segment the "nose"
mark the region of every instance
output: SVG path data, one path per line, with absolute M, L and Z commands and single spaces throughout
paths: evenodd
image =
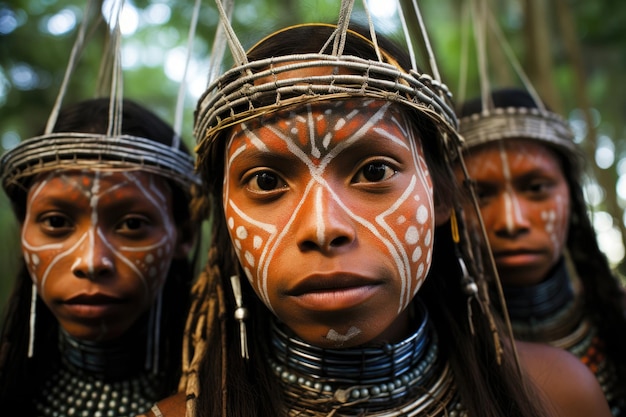
M 492 226 L 496 235 L 503 237 L 517 237 L 526 233 L 530 230 L 531 224 L 523 199 L 519 198 L 514 191 L 508 190 L 500 195 L 494 205 L 495 207 L 492 214 L 493 218 Z
M 107 245 L 105 237 L 98 232 L 90 231 L 85 240 L 77 249 L 75 253 L 75 260 L 72 266 L 72 273 L 78 278 L 93 280 L 101 279 L 111 275 L 114 271 L 113 254 Z
M 356 238 L 356 231 L 354 225 L 354 221 L 339 201 L 320 185 L 310 194 L 297 215 L 295 224 L 297 240 L 299 248 L 302 252 L 313 251 L 318 251 L 328 254 L 349 246 Z

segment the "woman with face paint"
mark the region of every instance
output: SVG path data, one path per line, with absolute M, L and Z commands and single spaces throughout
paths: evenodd
M 527 379 L 527 369 L 516 368 L 514 348 L 502 335 L 482 291 L 485 283 L 479 277 L 463 223 L 454 210 L 460 196 L 448 158 L 460 145 L 446 87 L 427 75 L 407 70 L 412 65 L 380 36 L 333 25 L 309 24 L 284 29 L 267 37 L 249 51 L 245 61 L 214 81 L 197 105 L 195 123 L 199 169 L 206 182 L 206 204 L 211 208 L 213 238 L 207 267 L 194 286 L 194 299 L 186 333 L 181 393 L 161 401 L 146 415 L 153 416 L 566 416 L 610 415 L 594 376 L 570 354 L 549 346 L 532 346 L 520 356 L 550 360 L 562 373 L 532 369 L 539 378 Z M 561 386 L 560 375 L 578 382 L 574 388 Z
M 464 160 L 475 191 L 495 264 L 502 283 L 508 311 L 516 339 L 545 343 L 569 350 L 580 358 L 596 375 L 609 401 L 614 415 L 626 415 L 626 322 L 622 303 L 623 293 L 620 283 L 612 273 L 605 255 L 600 251 L 583 196 L 582 158 L 573 141 L 573 134 L 567 124 L 560 116 L 539 107 L 533 97 L 523 89 L 501 89 L 491 92 L 492 109 L 485 113 L 479 98 L 464 103 L 461 111 L 460 130 L 466 140 Z M 457 175 L 462 179 L 461 168 L 457 167 Z
M 24 263 L 15 285 L 2 328 L 0 363 L 0 408 L 25 416 L 131 416 L 144 411 L 157 399 L 175 391 L 180 373 L 180 358 L 185 317 L 189 304 L 189 293 L 194 272 L 188 254 L 195 241 L 188 205 L 196 179 L 191 156 L 172 128 L 147 109 L 129 100 L 115 102 L 104 98 L 75 103 L 59 113 L 52 133 L 24 141 L 2 157 L 1 173 L 2 185 L 10 199 L 21 226 L 21 243 Z M 118 111 L 122 135 L 110 135 L 110 115 Z

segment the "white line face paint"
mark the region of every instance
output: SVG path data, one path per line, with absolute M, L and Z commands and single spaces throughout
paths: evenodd
M 337 331 L 333 329 L 329 330 L 325 338 L 335 343 L 341 345 L 349 341 L 363 332 L 355 327 L 350 327 L 345 334 L 341 334 L 337 332 Z
M 262 122 L 248 121 L 235 130 L 227 145 L 223 201 L 228 228 L 237 254 L 248 278 L 264 303 L 289 325 L 289 316 L 301 307 L 280 292 L 289 292 L 295 283 L 312 275 L 355 276 L 375 282 L 384 281 L 384 295 L 367 302 L 377 309 L 384 309 L 388 325 L 406 309 L 421 285 L 430 267 L 434 228 L 434 213 L 432 184 L 419 141 L 402 116 L 386 102 L 356 100 L 303 106 L 297 113 L 285 113 Z M 359 317 L 345 328 L 331 327 L 324 332 L 324 339 L 340 342 L 364 336 Z M 367 176 L 380 172 L 383 177 L 371 179 Z M 364 174 L 364 169 L 371 169 L 372 173 Z M 379 321 L 385 326 L 385 319 Z
M 504 184 L 505 190 L 503 196 L 505 206 L 504 213 L 508 230 L 510 234 L 515 232 L 515 226 L 517 222 L 522 221 L 522 214 L 519 202 L 512 182 L 511 173 L 508 160 L 508 156 L 504 146 L 504 142 L 498 142 L 502 169 L 502 173 L 504 177 Z
M 477 185 L 482 215 L 502 281 L 516 285 L 531 284 L 541 281 L 561 257 L 566 243 L 570 219 L 570 201 L 569 188 L 558 157 L 552 149 L 538 141 L 519 139 L 509 139 L 471 150 L 465 159 L 469 174 Z
M 120 171 L 62 170 L 43 174 L 35 180 L 27 198 L 27 210 L 21 236 L 22 248 L 28 269 L 40 295 L 59 319 L 62 324 L 80 337 L 91 331 L 119 332 L 119 326 L 108 321 L 106 308 L 83 308 L 82 311 L 102 319 L 96 326 L 77 325 L 72 314 L 65 312 L 58 316 L 59 303 L 78 296 L 85 297 L 96 295 L 124 299 L 125 303 L 117 303 L 120 310 L 128 309 L 125 320 L 117 317 L 122 326 L 130 326 L 137 317 L 148 308 L 164 284 L 176 248 L 177 232 L 171 208 L 171 192 L 166 181 L 147 173 L 136 171 Z

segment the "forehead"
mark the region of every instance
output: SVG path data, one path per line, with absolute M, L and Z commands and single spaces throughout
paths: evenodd
M 233 130 L 231 138 L 235 139 L 253 136 L 265 141 L 276 135 L 283 139 L 288 138 L 303 145 L 321 141 L 325 147 L 333 143 L 357 136 L 362 136 L 374 132 L 391 140 L 400 136 L 407 137 L 405 118 L 401 111 L 391 103 L 383 100 L 361 99 L 349 99 L 318 102 L 301 105 L 289 108 L 239 124 Z M 259 132 L 260 136 L 250 135 L 252 131 Z
M 509 158 L 513 157 L 513 160 L 526 160 L 535 161 L 539 163 L 561 164 L 561 158 L 558 152 L 550 146 L 534 139 L 518 138 L 512 138 L 488 143 L 469 150 L 466 155 L 470 157 L 470 162 L 476 164 L 480 164 L 483 158 L 491 155 L 500 154 L 505 151 Z
M 52 192 L 66 190 L 88 190 L 91 194 L 97 190 L 104 192 L 113 188 L 117 190 L 130 189 L 157 189 L 164 191 L 169 188 L 166 180 L 157 175 L 138 170 L 111 171 L 105 170 L 81 169 L 79 170 L 63 169 L 39 174 L 35 178 L 29 190 L 31 196 L 35 189 L 39 195 L 43 192 Z

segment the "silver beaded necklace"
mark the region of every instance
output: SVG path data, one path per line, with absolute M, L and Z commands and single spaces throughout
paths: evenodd
M 59 334 L 59 347 L 62 357 L 56 369 L 47 379 L 34 399 L 35 408 L 38 416 L 47 417 L 129 417 L 147 411 L 158 398 L 159 375 L 144 369 L 142 360 L 137 359 L 137 347 L 145 344 L 135 340 L 131 341 L 127 339 L 105 344 L 80 341 L 61 330 Z
M 415 300 L 414 322 L 418 325 L 411 335 L 399 343 L 368 347 L 345 349 L 324 349 L 313 346 L 300 339 L 279 323 L 272 322 L 272 354 L 268 359 L 273 372 L 280 380 L 290 416 L 359 416 L 363 415 L 385 417 L 430 415 L 466 416 L 466 412 L 460 404 L 449 365 L 438 354 L 438 342 L 437 335 L 429 321 L 428 313 L 421 301 Z

